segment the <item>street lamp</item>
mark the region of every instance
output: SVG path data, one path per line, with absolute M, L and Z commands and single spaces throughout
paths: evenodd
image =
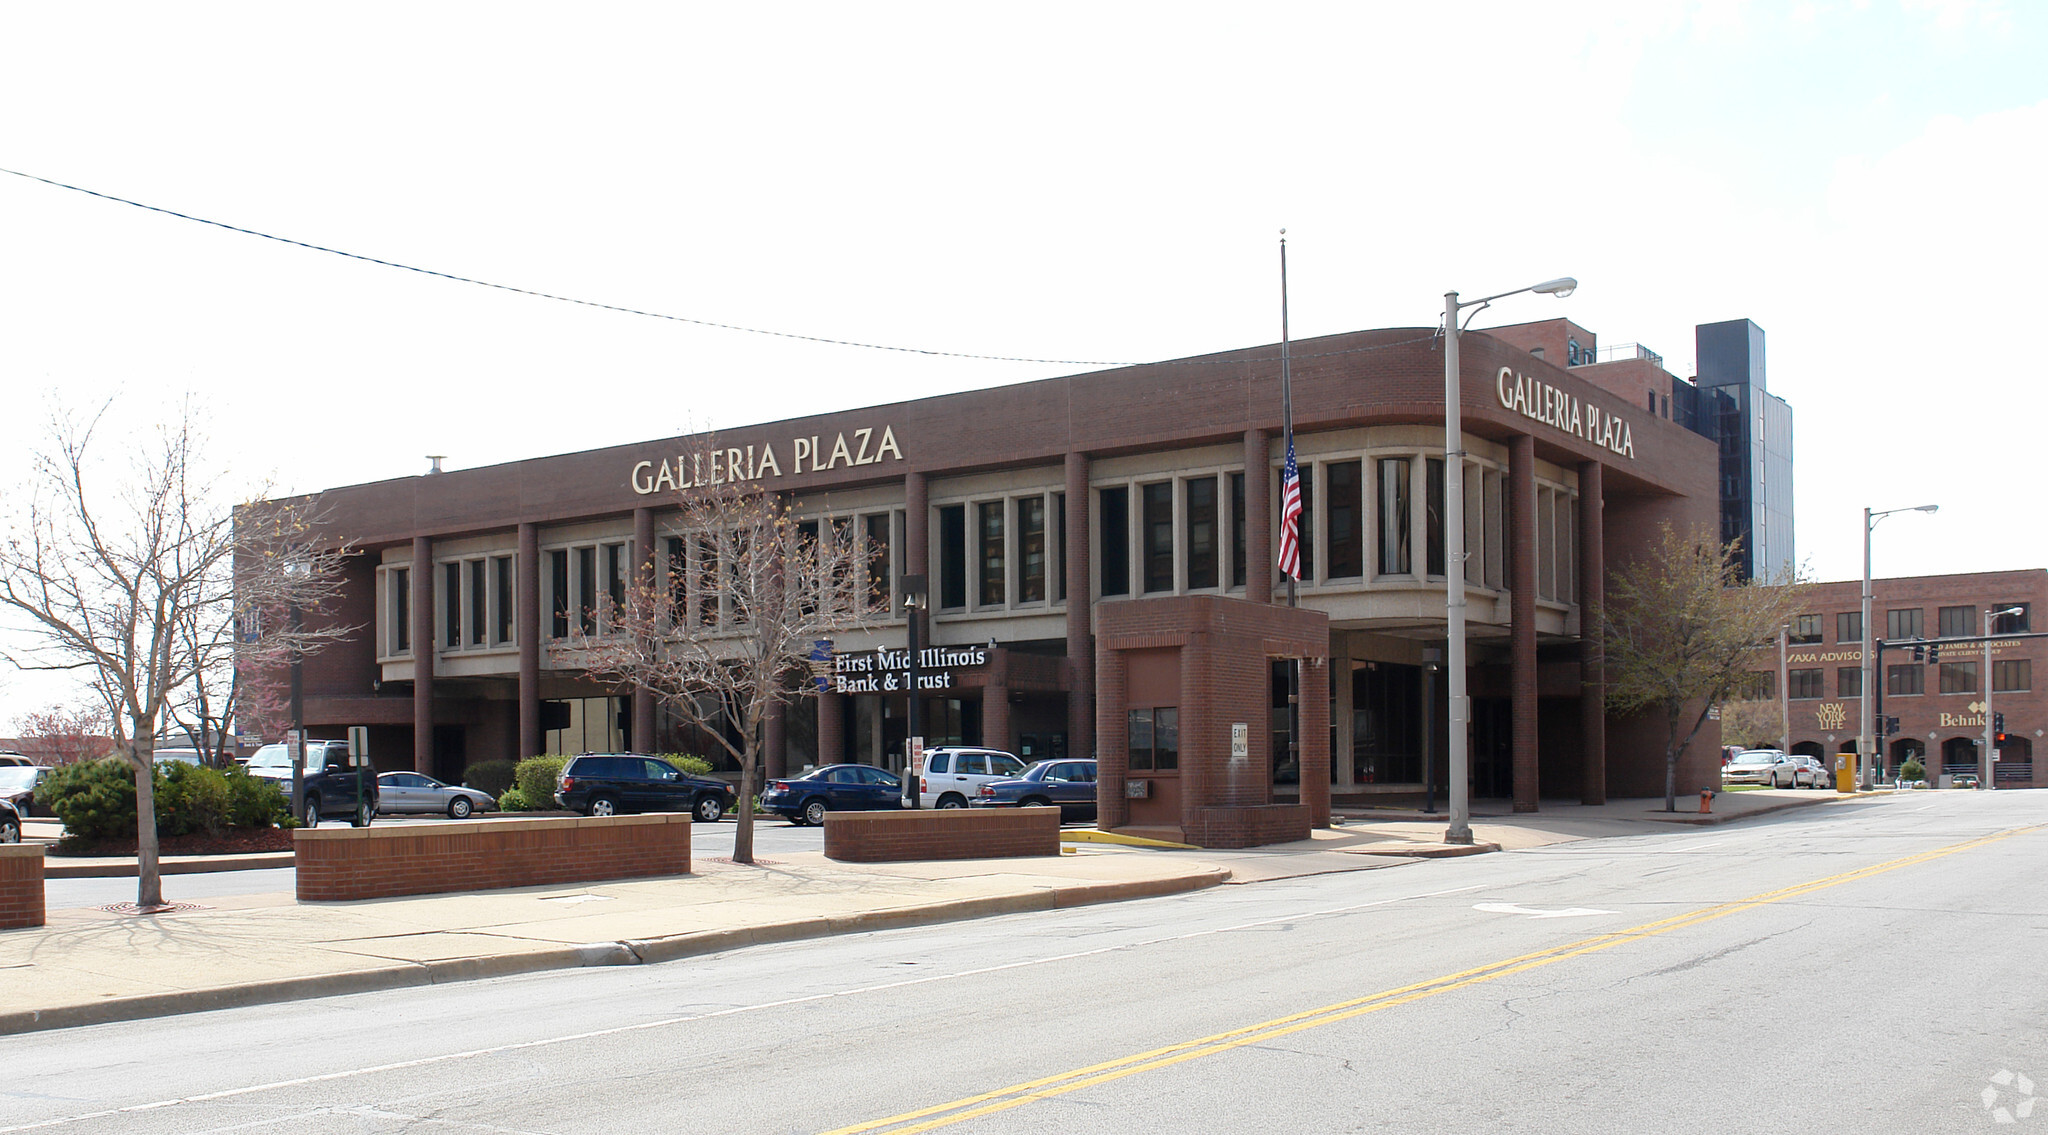
M 1930 505 L 1875 511 L 1864 509 L 1863 574 L 1861 596 L 1861 619 L 1862 623 L 1860 717 L 1856 754 L 1858 767 L 1855 782 L 1859 788 L 1871 788 L 1875 767 L 1882 763 L 1870 760 L 1873 754 L 1871 738 L 1873 728 L 1872 713 L 1873 684 L 1876 679 L 1873 651 L 1872 610 L 1871 532 L 1878 519 L 1897 513 L 1914 512 L 1934 513 L 1939 505 Z
M 1456 290 L 1445 293 L 1445 513 L 1444 528 L 1447 608 L 1448 744 L 1449 783 L 1447 789 L 1450 812 L 1446 843 L 1471 844 L 1467 723 L 1471 716 L 1467 699 L 1463 497 L 1463 455 L 1459 361 L 1460 312 L 1471 308 L 1474 315 L 1493 300 L 1528 292 L 1568 297 L 1578 285 L 1574 278 L 1564 277 L 1462 303 Z
M 1996 729 L 1993 705 L 1992 654 L 1990 638 L 1994 619 L 2002 616 L 2024 614 L 2027 608 L 2015 605 L 1995 611 L 1987 610 L 1983 615 L 1985 640 L 1982 644 L 1983 719 L 1984 739 L 1979 761 L 1980 771 L 1978 789 L 1983 790 L 1995 788 L 1993 779 L 1996 769 L 1992 767 Z
M 920 807 L 919 781 L 923 754 L 919 689 L 921 677 L 919 662 L 921 646 L 919 638 L 920 613 L 928 604 L 926 575 L 902 575 L 899 586 L 902 606 L 906 614 L 909 682 L 907 693 L 906 758 L 904 768 L 902 806 L 913 810 Z

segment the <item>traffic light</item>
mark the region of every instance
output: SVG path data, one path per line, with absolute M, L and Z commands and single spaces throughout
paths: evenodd
M 1887 716 L 1885 719 L 1885 727 L 1884 731 L 1886 736 L 1890 736 L 1898 734 L 1901 728 L 1900 723 L 1900 719 L 1896 716 Z
M 1927 662 L 1931 665 L 1938 664 L 1940 649 L 1940 643 L 1929 645 L 1927 653 Z
M 1995 711 L 1993 725 L 1994 743 L 1999 746 L 2003 746 L 2007 740 L 2004 713 Z
M 1913 662 L 1917 663 L 1921 663 L 1925 661 L 1926 653 L 1925 648 L 1921 645 L 1914 645 L 1911 649 Z

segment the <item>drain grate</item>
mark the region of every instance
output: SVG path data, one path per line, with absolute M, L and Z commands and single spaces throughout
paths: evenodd
M 114 914 L 133 915 L 151 915 L 192 911 L 208 909 L 201 905 L 186 903 L 170 903 L 146 907 L 130 902 L 122 902 L 99 907 L 101 911 Z

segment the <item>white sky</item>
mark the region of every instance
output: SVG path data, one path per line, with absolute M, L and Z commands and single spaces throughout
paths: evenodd
M 1824 580 L 1860 573 L 1860 510 L 1939 502 L 1940 514 L 1890 518 L 1877 531 L 1880 576 L 2048 566 L 2048 534 L 2029 511 L 2044 404 L 2035 331 L 2048 307 L 2041 203 L 2048 165 L 2048 7 L 2016 0 L 1380 4 L 1103 4 L 1030 5 L 6 5 L 0 22 L 0 166 L 302 241 L 491 281 L 698 319 L 948 352 L 1138 362 L 1277 340 L 1276 230 L 1288 228 L 1293 334 L 1434 323 L 1446 289 L 1479 295 L 1571 273 L 1580 292 L 1499 303 L 1477 326 L 1567 316 L 1612 344 L 1639 340 L 1691 375 L 1694 324 L 1748 316 L 1766 330 L 1770 388 L 1795 406 L 1798 555 Z M 457 468 L 1093 369 L 965 360 L 800 343 L 539 300 L 315 253 L 0 175 L 0 496 L 13 503 L 52 395 L 83 404 L 115 395 L 128 422 L 145 422 L 190 392 L 207 406 L 219 456 L 237 477 L 299 491 L 423 472 L 430 452 Z M 0 726 L 64 696 L 44 679 L 0 673 Z

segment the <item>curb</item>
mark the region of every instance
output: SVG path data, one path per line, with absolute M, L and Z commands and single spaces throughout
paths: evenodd
M 1075 884 L 1008 895 L 659 937 L 546 948 L 522 953 L 384 965 L 362 970 L 104 1000 L 88 1004 L 0 1013 L 0 1036 L 352 994 L 435 985 L 556 970 L 658 963 L 752 946 L 1028 912 L 1183 893 L 1221 885 L 1231 872 L 1218 868 L 1182 876 L 1131 882 Z
M 1343 849 L 1348 853 L 1398 857 L 1435 859 L 1461 857 L 1501 851 L 1501 844 L 1476 840 L 1473 844 L 1364 845 L 1360 847 Z
M 1060 834 L 1061 842 L 1110 844 L 1115 845 L 1181 850 L 1202 850 L 1198 846 L 1092 829 L 1063 829 Z

